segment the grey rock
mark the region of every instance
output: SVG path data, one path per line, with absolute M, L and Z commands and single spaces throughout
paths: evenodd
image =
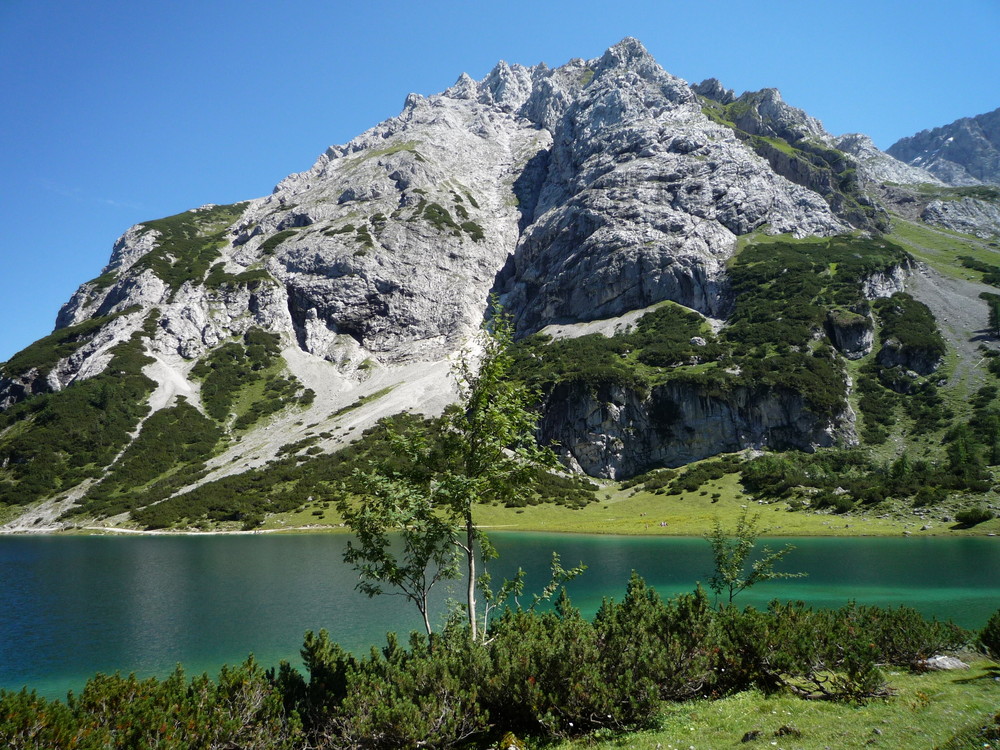
M 921 218 L 928 223 L 956 231 L 975 235 L 983 239 L 1000 236 L 1000 204 L 994 202 L 966 197 L 957 200 L 937 200 L 930 202 L 921 214 Z
M 983 184 L 1000 184 L 1000 108 L 988 113 L 961 119 L 944 126 L 922 131 L 916 135 L 899 140 L 888 149 L 889 154 L 904 162 L 925 169 L 949 185 L 964 186 Z
M 899 367 L 907 378 L 914 380 L 921 375 L 929 375 L 938 369 L 942 362 L 941 356 L 924 348 L 905 346 L 895 338 L 885 340 L 876 357 L 879 364 L 889 368 Z
M 876 272 L 862 281 L 862 292 L 865 298 L 871 300 L 890 297 L 894 294 L 905 291 L 906 285 L 907 269 L 902 266 L 896 266 L 887 272 Z
M 542 440 L 556 440 L 561 458 L 571 468 L 594 476 L 622 479 L 657 466 L 679 466 L 723 452 L 765 448 L 813 450 L 822 446 L 856 443 L 854 414 L 849 407 L 831 419 L 812 412 L 800 395 L 765 389 L 751 390 L 740 385 L 724 393 L 704 392 L 696 385 L 676 381 L 656 388 L 647 396 L 617 385 L 602 385 L 593 390 L 588 386 L 565 384 L 555 387 L 546 404 L 540 427 Z
M 920 662 L 919 666 L 930 671 L 939 671 L 962 670 L 969 669 L 970 666 L 956 657 L 944 655 L 936 655 Z
M 696 94 L 723 104 L 728 104 L 733 102 L 736 98 L 733 90 L 725 88 L 721 82 L 715 78 L 710 78 L 698 84 L 692 85 L 692 89 Z
M 853 360 L 862 358 L 871 352 L 874 341 L 874 327 L 870 316 L 847 310 L 830 310 L 827 316 L 826 323 L 826 330 L 835 347 L 846 357 Z

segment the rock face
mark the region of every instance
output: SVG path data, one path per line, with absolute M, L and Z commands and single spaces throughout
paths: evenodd
M 853 310 L 833 310 L 828 313 L 826 323 L 826 331 L 834 345 L 846 358 L 853 360 L 859 359 L 871 352 L 874 341 L 874 327 L 870 316 Z
M 692 87 L 693 91 L 709 104 L 708 109 L 719 121 L 730 125 L 736 134 L 766 160 L 775 171 L 793 182 L 823 195 L 838 216 L 861 229 L 883 231 L 888 229 L 888 215 L 873 195 L 886 182 L 906 184 L 941 183 L 924 170 L 904 164 L 876 148 L 870 138 L 861 134 L 851 134 L 835 137 L 826 131 L 820 122 L 803 111 L 785 103 L 777 89 L 746 92 L 737 97 L 716 79 L 709 79 Z
M 962 118 L 945 126 L 923 131 L 913 136 L 901 139 L 888 149 L 888 153 L 900 160 L 928 171 L 947 184 L 955 186 L 966 186 L 987 183 L 1000 185 L 1000 108 L 991 112 L 968 118 Z
M 720 395 L 690 383 L 678 382 L 656 387 L 647 397 L 621 386 L 607 385 L 592 391 L 587 386 L 567 385 L 557 387 L 550 396 L 541 427 L 541 439 L 558 442 L 557 451 L 566 465 L 596 477 L 625 478 L 657 466 L 679 466 L 723 452 L 733 452 L 748 448 L 796 449 L 810 451 L 821 446 L 854 442 L 854 413 L 848 408 L 832 419 L 825 419 L 812 412 L 799 394 L 768 389 L 751 390 L 741 387 Z
M 870 183 L 891 183 L 907 185 L 918 184 L 942 184 L 940 180 L 925 169 L 903 162 L 891 155 L 878 149 L 869 136 L 858 133 L 843 135 L 833 140 L 835 147 L 855 158 L 864 178 Z
M 937 200 L 930 202 L 921 214 L 921 218 L 928 223 L 956 231 L 975 235 L 985 239 L 1000 235 L 1000 203 L 966 197 L 958 200 Z
M 552 143 L 516 186 L 520 207 L 529 221 L 497 286 L 522 331 L 530 331 L 552 323 L 610 317 L 666 298 L 711 315 L 719 310 L 724 264 L 734 251 L 736 237 L 766 225 L 774 232 L 827 235 L 846 228 L 819 196 L 779 177 L 729 130 L 704 117 L 696 97 L 684 82 L 664 72 L 638 43 L 628 39 L 594 62 L 575 61 L 557 70 L 506 68 L 465 93 L 513 109 L 552 133 Z M 541 106 L 535 100 L 540 92 L 553 103 Z

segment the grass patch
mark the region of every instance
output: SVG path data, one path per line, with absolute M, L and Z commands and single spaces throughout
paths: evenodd
M 659 718 L 659 726 L 652 730 L 557 744 L 558 750 L 632 748 L 678 750 L 690 748 L 783 747 L 822 750 L 826 748 L 934 748 L 948 743 L 958 730 L 987 725 L 997 709 L 998 689 L 992 677 L 997 673 L 988 662 L 976 660 L 970 672 L 888 673 L 889 683 L 897 692 L 897 696 L 861 706 L 822 701 L 805 701 L 787 694 L 767 696 L 754 689 L 717 700 L 697 700 L 665 706 Z M 748 732 L 760 732 L 756 741 L 740 742 Z M 976 745 L 944 745 L 950 748 L 985 747 L 981 738 Z
M 940 273 L 953 278 L 977 279 L 981 278 L 980 273 L 964 266 L 963 257 L 977 262 L 992 265 L 997 259 L 996 251 L 989 249 L 983 241 L 973 236 L 938 227 L 932 228 L 922 223 L 908 221 L 899 217 L 894 217 L 892 231 L 888 238 L 901 245 L 915 257 L 927 263 Z
M 286 229 L 271 236 L 260 245 L 259 250 L 261 254 L 266 256 L 273 255 L 277 247 L 282 243 L 297 233 L 298 229 Z
M 210 270 L 205 280 L 205 286 L 213 289 L 242 287 L 255 288 L 263 283 L 277 283 L 273 277 L 263 268 L 250 269 L 236 274 L 225 272 L 225 263 L 216 263 Z

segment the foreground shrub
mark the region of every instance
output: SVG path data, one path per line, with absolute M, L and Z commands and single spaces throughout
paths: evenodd
M 595 619 L 602 655 L 605 680 L 630 693 L 629 700 L 684 700 L 706 693 L 714 683 L 718 640 L 712 611 L 705 593 L 699 586 L 695 593 L 677 596 L 666 603 L 634 572 L 628 584 L 625 599 L 619 604 L 611 600 L 604 601 Z M 634 708 L 636 719 L 649 715 L 649 708 L 637 704 Z
M 265 750 L 288 750 L 301 746 L 303 738 L 297 715 L 286 713 L 280 696 L 266 672 L 251 658 L 239 667 L 224 667 L 215 682 L 205 674 L 188 682 L 180 666 L 169 678 L 138 680 L 135 676 L 97 675 L 89 681 L 79 696 L 70 694 L 67 703 L 48 701 L 24 690 L 19 693 L 0 692 L 0 741 L 5 748 L 153 748 L 175 750 L 197 748 L 250 747 Z
M 451 747 L 488 729 L 488 712 L 480 700 L 477 675 L 485 665 L 485 651 L 463 634 L 453 638 L 427 637 L 416 633 L 411 636 L 409 649 L 401 647 L 394 635 L 390 634 L 388 644 L 380 653 L 375 651 L 346 672 L 346 695 L 328 729 L 327 743 L 320 746 L 363 748 Z
M 979 634 L 979 642 L 988 655 L 996 661 L 1000 661 L 1000 610 L 997 610 L 991 617 Z
M 625 691 L 621 681 L 607 683 L 603 671 L 602 654 L 596 629 L 570 603 L 564 592 L 556 604 L 556 610 L 539 614 L 510 610 L 497 620 L 490 634 L 491 671 L 484 687 L 484 697 L 497 724 L 513 731 L 556 737 L 570 736 L 604 727 L 625 727 L 649 718 L 656 706 L 655 691 L 649 684 L 629 684 Z
M 920 669 L 923 661 L 945 651 L 960 649 L 968 643 L 970 636 L 968 632 L 950 622 L 942 623 L 935 619 L 927 620 L 915 609 L 903 606 L 893 609 L 852 603 L 837 611 L 834 616 L 848 627 L 856 629 L 874 644 L 880 664 Z
M 956 519 L 960 524 L 971 527 L 992 519 L 994 516 L 993 512 L 983 506 L 974 506 L 964 509 L 956 514 Z
M 727 640 L 724 650 L 731 687 L 740 689 L 754 685 L 768 693 L 786 689 L 804 698 L 855 701 L 888 695 L 888 689 L 878 665 L 878 649 L 860 629 L 851 626 L 846 619 L 810 609 L 800 602 L 783 604 L 775 600 L 764 613 L 751 607 L 741 611 L 731 606 L 721 612 L 720 617 Z

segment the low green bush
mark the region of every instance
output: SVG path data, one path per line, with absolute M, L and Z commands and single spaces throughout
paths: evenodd
M 1000 610 L 997 610 L 990 618 L 982 630 L 978 634 L 979 643 L 988 655 L 996 661 L 1000 661 Z
M 966 526 L 974 526 L 978 524 L 992 519 L 994 515 L 992 511 L 981 505 L 977 505 L 959 511 L 956 515 L 956 520 L 960 523 Z

